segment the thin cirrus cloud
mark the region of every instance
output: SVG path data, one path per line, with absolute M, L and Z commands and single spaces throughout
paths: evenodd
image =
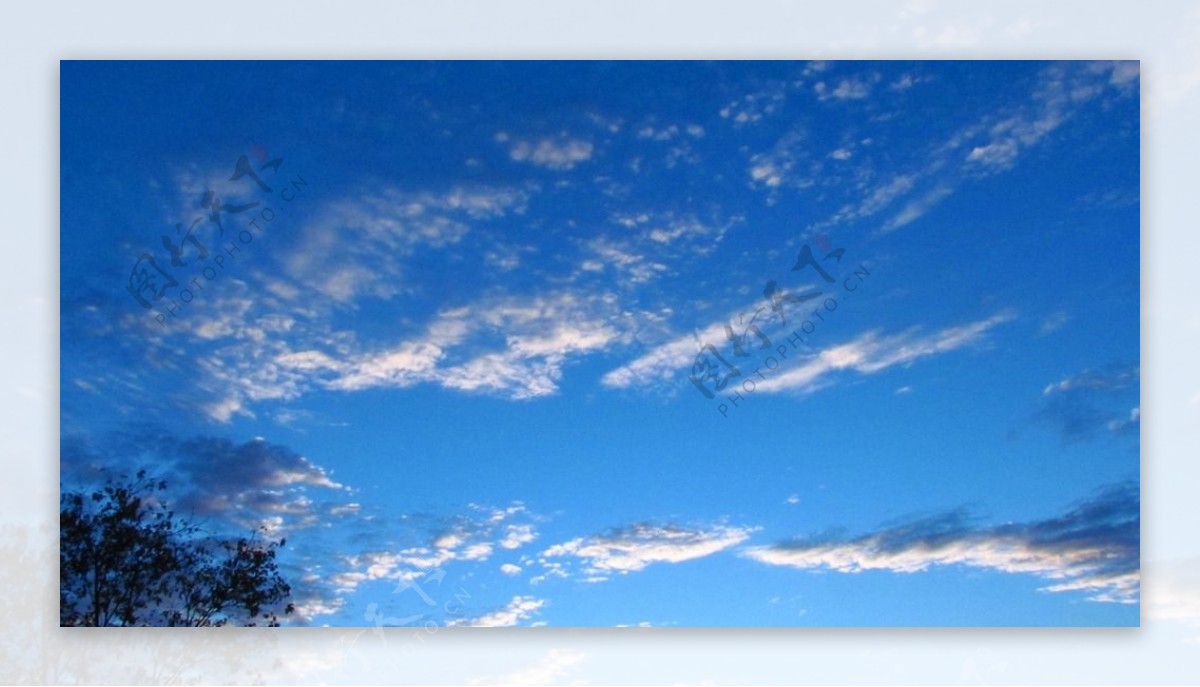
M 1140 502 L 1137 484 L 1121 484 L 1105 488 L 1093 498 L 1057 517 L 1031 522 L 982 527 L 974 525 L 961 510 L 898 525 L 849 539 L 802 539 L 746 549 L 742 555 L 765 564 L 814 571 L 857 573 L 877 570 L 898 573 L 919 573 L 934 567 L 959 565 L 1008 573 L 1033 575 L 1048 581 L 1042 592 L 1086 592 L 1090 601 L 1135 604 L 1140 590 L 1139 554 Z
M 690 368 L 701 346 L 701 341 L 723 341 L 725 336 L 724 322 L 711 324 L 703 330 L 690 335 L 681 336 L 658 346 L 628 363 L 606 373 L 601 380 L 602 385 L 612 388 L 628 388 L 661 385 L 677 379 L 680 371 Z
M 1120 95 L 1132 95 L 1140 71 L 1137 62 L 1093 62 L 1082 68 L 1070 69 L 1063 65 L 1052 65 L 1045 70 L 1028 106 L 990 123 L 984 134 L 988 139 L 972 146 L 966 157 L 966 162 L 983 168 L 1006 169 L 1013 165 L 1018 155 L 1024 150 L 1035 145 L 1069 119 L 1082 104 L 1104 95 L 1111 90 Z
M 548 548 L 541 554 L 544 559 L 567 558 L 582 564 L 583 573 L 588 576 L 585 581 L 599 582 L 606 580 L 608 575 L 637 572 L 654 563 L 679 563 L 718 553 L 742 543 L 754 532 L 754 528 L 720 525 L 707 528 L 693 528 L 669 525 L 638 524 L 604 534 L 577 538 Z M 559 571 L 558 576 L 568 576 L 559 566 L 549 565 L 548 569 Z
M 1015 313 L 1005 311 L 985 319 L 924 334 L 917 327 L 898 334 L 882 336 L 875 332 L 868 332 L 847 343 L 828 347 L 798 363 L 794 362 L 789 369 L 759 384 L 756 389 L 770 393 L 787 391 L 812 392 L 832 383 L 831 375 L 845 369 L 865 375 L 875 374 L 897 365 L 907 365 L 920 359 L 939 355 L 982 342 L 990 329 L 1015 319 Z
M 1047 142 L 1053 133 L 1091 102 L 1135 96 L 1139 72 L 1138 63 L 1116 61 L 1079 64 L 1054 64 L 1043 69 L 1026 100 L 1004 106 L 961 128 L 916 164 L 874 183 L 861 182 L 874 174 L 868 162 L 856 173 L 861 176 L 845 186 L 857 189 L 857 195 L 826 219 L 813 225 L 812 229 L 867 220 L 887 211 L 891 216 L 878 225 L 878 234 L 887 234 L 915 222 L 956 191 L 965 181 L 997 174 L 1013 168 L 1023 153 Z M 798 173 L 810 174 L 819 164 L 801 165 L 794 152 L 790 158 L 766 157 L 751 167 L 752 183 L 763 183 L 768 186 L 815 184 L 813 179 L 795 179 Z M 868 79 L 848 78 L 833 86 L 821 82 L 816 94 L 820 100 L 865 98 L 871 96 Z
M 724 216 L 715 210 L 707 220 L 692 213 L 642 211 L 614 213 L 609 220 L 622 228 L 618 235 L 600 234 L 583 244 L 583 258 L 575 278 L 589 274 L 609 274 L 624 291 L 633 290 L 666 274 L 678 271 L 686 259 L 708 255 L 718 247 L 728 230 L 744 221 L 741 215 Z
M 405 260 L 420 250 L 436 250 L 461 241 L 474 225 L 524 211 L 530 193 L 525 188 L 455 187 L 438 192 L 409 192 L 394 188 L 385 188 L 366 195 L 329 202 L 316 211 L 313 219 L 301 228 L 291 250 L 281 258 L 287 276 L 337 303 L 348 303 L 364 295 L 385 299 L 400 293 Z
M 758 383 L 755 390 L 767 392 L 813 392 L 832 383 L 832 375 L 845 369 L 863 374 L 875 374 L 897 365 L 903 365 L 982 342 L 990 330 L 1015 318 L 1013 311 L 1004 311 L 984 319 L 923 334 L 918 327 L 892 335 L 881 335 L 874 331 L 863 334 L 848 342 L 827 347 L 816 353 L 796 353 L 786 369 Z M 615 388 L 659 385 L 678 380 L 681 372 L 689 370 L 700 349 L 699 341 L 723 341 L 726 333 L 722 322 L 710 326 L 695 336 L 679 337 L 606 374 L 601 380 L 604 385 Z

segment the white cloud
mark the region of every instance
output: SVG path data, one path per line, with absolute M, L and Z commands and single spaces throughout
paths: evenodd
M 868 332 L 847 343 L 831 346 L 811 354 L 795 352 L 786 366 L 781 364 L 779 372 L 756 384 L 756 390 L 770 393 L 797 390 L 808 392 L 814 391 L 829 383 L 828 376 L 840 370 L 852 370 L 864 374 L 873 374 L 895 365 L 904 364 L 979 342 L 990 329 L 1015 317 L 1011 312 L 1002 312 L 986 319 L 924 335 L 916 328 L 894 335 L 882 336 L 875 332 Z M 689 371 L 701 348 L 700 341 L 726 341 L 724 322 L 711 325 L 698 334 L 679 337 L 655 348 L 638 358 L 605 374 L 601 384 L 611 388 L 647 387 L 675 381 L 680 374 Z
M 402 583 L 423 580 L 435 581 L 439 586 L 445 575 L 442 567 L 456 563 L 481 563 L 489 560 L 497 548 L 512 549 L 514 540 L 520 545 L 537 538 L 532 525 L 512 521 L 516 518 L 529 516 L 525 506 L 518 501 L 502 508 L 487 508 L 471 504 L 472 513 L 453 517 L 428 532 L 428 545 L 409 546 L 393 550 L 368 551 L 341 556 L 346 568 L 328 577 L 327 582 L 340 594 L 352 593 L 365 582 L 377 580 L 390 580 Z M 521 567 L 505 564 L 499 569 L 506 575 L 519 574 Z
M 881 228 L 880 233 L 888 233 L 904 226 L 918 219 L 929 211 L 933 206 L 952 193 L 952 189 L 948 186 L 942 185 L 933 189 L 918 199 L 912 200 L 906 204 L 904 208 Z
M 1136 92 L 1137 76 L 1136 63 L 1097 62 L 1087 64 L 1061 63 L 1048 66 L 1039 73 L 1033 90 L 1025 101 L 1007 105 L 959 129 L 941 146 L 931 151 L 926 159 L 890 179 L 871 182 L 875 172 L 869 167 L 862 167 L 846 186 L 861 190 L 861 199 L 845 204 L 830 218 L 814 225 L 814 229 L 871 217 L 914 192 L 924 194 L 912 200 L 880 228 L 881 233 L 892 231 L 912 222 L 953 192 L 967 179 L 977 178 L 1001 172 L 1014 166 L 1023 152 L 1045 141 L 1047 137 L 1087 105 L 1098 101 L 1105 107 L 1112 98 L 1128 97 Z M 762 183 L 778 185 L 786 180 L 785 165 L 765 157 L 752 169 Z M 843 97 L 859 95 L 867 84 L 861 80 L 840 82 L 836 89 L 819 82 L 815 88 L 820 99 L 831 99 L 840 90 Z M 895 89 L 907 88 L 921 79 L 903 78 L 891 85 Z
M 967 167 L 987 171 L 997 171 L 1011 168 L 1021 152 L 1037 144 L 1072 117 L 1084 104 L 1105 96 L 1114 90 L 1119 95 L 1129 95 L 1135 92 L 1132 87 L 1138 78 L 1137 62 L 1097 62 L 1083 68 L 1070 64 L 1056 64 L 1046 68 L 1040 76 L 1037 87 L 1029 104 L 991 123 L 987 129 L 988 141 L 972 147 L 966 157 Z
M 729 526 L 716 526 L 705 530 L 673 526 L 639 524 L 608 534 L 574 539 L 547 549 L 542 555 L 547 558 L 570 557 L 584 561 L 586 574 L 603 576 L 604 573 L 626 573 L 638 571 L 653 563 L 678 563 L 714 554 L 741 543 L 748 538 L 753 529 Z
M 537 537 L 536 531 L 532 525 L 528 524 L 511 525 L 506 528 L 504 537 L 500 540 L 499 544 L 502 548 L 509 549 L 514 549 L 518 548 L 524 544 L 534 542 Z
M 254 418 L 253 414 L 243 408 L 241 398 L 235 394 L 231 394 L 221 399 L 204 405 L 203 408 L 204 413 L 212 420 L 219 423 L 226 423 L 230 421 L 235 414 L 239 414 Z
M 449 622 L 447 626 L 492 627 L 509 627 L 516 626 L 537 614 L 546 604 L 545 600 L 529 596 L 514 596 L 505 606 L 501 608 L 473 619 L 460 619 Z
M 870 85 L 858 79 L 844 79 L 839 82 L 837 86 L 827 93 L 826 98 L 832 98 L 841 100 L 852 99 L 862 99 L 867 97 L 870 92 Z
M 1060 310 L 1043 318 L 1039 331 L 1043 334 L 1048 334 L 1060 329 L 1068 323 L 1071 319 L 1070 313 Z
M 724 323 L 715 323 L 700 332 L 679 337 L 656 347 L 647 353 L 628 363 L 605 374 L 602 378 L 602 384 L 611 388 L 627 388 L 671 381 L 678 371 L 690 368 L 702 346 L 701 341 L 725 341 Z
M 1033 574 L 1053 582 L 1041 590 L 1048 592 L 1085 591 L 1093 602 L 1136 603 L 1140 587 L 1138 535 L 1139 529 L 1139 509 L 1137 485 L 1123 485 L 1109 489 L 1058 518 L 1024 524 L 1011 524 L 982 528 L 973 526 L 960 512 L 951 513 L 903 524 L 852 539 L 796 541 L 747 549 L 742 555 L 763 563 L 809 570 L 830 570 L 845 573 L 884 570 L 900 573 L 917 573 L 935 566 L 961 565 L 1007 572 Z
M 426 383 L 470 393 L 491 394 L 517 400 L 558 393 L 558 382 L 570 360 L 600 351 L 628 338 L 637 318 L 619 310 L 613 294 L 582 295 L 566 291 L 525 297 L 486 298 L 469 305 L 440 311 L 418 333 L 374 350 L 359 345 L 352 333 L 328 333 L 328 324 L 308 325 L 288 341 L 266 335 L 244 336 L 211 356 L 198 357 L 203 387 L 213 393 L 203 409 L 214 422 L 227 422 L 239 413 L 250 417 L 253 401 L 294 400 L 316 388 L 353 392 L 373 388 L 407 388 Z M 240 324 L 239 332 L 253 329 Z
M 386 299 L 399 293 L 405 259 L 421 250 L 436 250 L 460 242 L 474 224 L 522 211 L 528 198 L 527 191 L 512 188 L 486 187 L 453 187 L 437 193 L 408 191 L 393 187 L 332 201 L 316 209 L 314 219 L 295 232 L 290 251 L 282 256 L 284 271 L 295 283 L 303 284 L 336 303 L 349 303 L 364 295 Z
M 1059 430 L 1064 441 L 1084 440 L 1103 434 L 1102 430 L 1112 434 L 1135 435 L 1140 423 L 1140 407 L 1136 405 L 1141 370 L 1135 366 L 1111 365 L 1101 369 L 1084 371 L 1048 385 L 1044 388 L 1042 401 L 1034 419 Z
M 758 91 L 748 94 L 737 100 L 731 102 L 719 110 L 720 118 L 732 121 L 735 128 L 756 123 L 777 111 L 781 106 L 785 98 L 786 88 L 786 83 L 777 81 Z
M 831 67 L 831 62 L 818 60 L 808 62 L 802 72 L 802 76 L 809 76 L 827 71 Z
M 653 125 L 648 125 L 638 130 L 637 137 L 640 139 L 645 139 L 662 142 L 668 141 L 678 136 L 680 132 L 680 128 L 676 125 L 672 125 L 656 129 Z
M 694 213 L 669 212 L 614 213 L 609 219 L 622 228 L 618 232 L 596 236 L 584 244 L 587 252 L 579 267 L 582 272 L 602 272 L 607 268 L 612 270 L 624 287 L 631 288 L 651 281 L 670 271 L 664 261 L 673 259 L 677 266 L 681 259 L 709 254 L 716 249 L 730 228 L 745 220 L 742 216 L 700 218 Z
M 865 197 L 857 203 L 847 204 L 841 207 L 830 219 L 818 224 L 818 227 L 832 224 L 836 224 L 869 217 L 883 210 L 896 200 L 911 191 L 917 183 L 918 175 L 911 174 L 897 174 L 886 181 L 873 186 Z
M 346 601 L 342 598 L 334 597 L 326 599 L 314 596 L 301 599 L 294 602 L 294 609 L 291 615 L 292 621 L 301 624 L 309 624 L 321 616 L 334 614 L 340 611 L 344 606 Z
M 826 377 L 839 370 L 851 370 L 864 374 L 873 374 L 896 365 L 907 364 L 922 358 L 948 352 L 980 341 L 989 330 L 1014 318 L 1013 313 L 1003 312 L 986 319 L 924 335 L 914 328 L 897 335 L 881 336 L 874 332 L 868 332 L 849 342 L 825 348 L 817 354 L 802 358 L 803 362 L 793 361 L 788 369 L 759 383 L 756 390 L 767 392 L 797 391 L 812 392 L 831 382 Z
M 626 335 L 610 323 L 615 301 L 608 295 L 584 297 L 564 292 L 551 295 L 484 300 L 474 305 L 440 311 L 421 334 L 378 351 L 355 352 L 342 347 L 337 356 L 318 350 L 290 351 L 273 357 L 273 365 L 289 385 L 277 391 L 294 398 L 313 383 L 339 391 L 355 391 L 378 387 L 403 388 L 424 382 L 469 392 L 493 393 L 515 399 L 526 399 L 555 393 L 564 366 L 571 358 L 603 350 Z M 498 337 L 503 340 L 503 348 L 486 350 Z
M 509 563 L 505 563 L 500 566 L 500 572 L 505 575 L 510 576 L 514 576 L 520 574 L 523 570 L 520 566 Z
M 590 159 L 593 153 L 593 144 L 582 139 L 564 138 L 546 138 L 536 141 L 522 140 L 514 142 L 509 149 L 510 156 L 514 161 L 525 162 L 557 171 L 566 171 Z
M 1017 156 L 1019 148 L 1016 140 L 1006 139 L 973 148 L 966 158 L 970 162 L 977 162 L 987 165 L 1002 167 L 1010 166 Z
M 1137 383 L 1140 378 L 1140 369 L 1136 367 L 1130 368 L 1090 370 L 1069 376 L 1055 383 L 1047 385 L 1043 390 L 1043 395 L 1047 396 L 1082 390 L 1117 391 L 1125 389 Z
M 1127 61 L 1119 61 L 1108 63 L 1103 63 L 1099 71 L 1103 71 L 1105 66 L 1111 69 L 1109 83 L 1118 86 L 1123 86 L 1139 79 L 1140 77 L 1140 62 L 1131 60 Z
M 622 245 L 604 237 L 597 237 L 589 242 L 588 247 L 597 256 L 597 260 L 584 262 L 598 262 L 602 265 L 610 266 L 620 275 L 622 282 L 635 285 L 647 283 L 668 270 L 666 265 L 652 260 L 628 246 Z
M 808 154 L 805 143 L 806 136 L 802 130 L 797 129 L 786 134 L 777 140 L 770 151 L 753 154 L 750 159 L 748 169 L 751 186 L 763 187 L 773 192 L 782 187 L 806 188 L 814 183 L 813 176 L 819 168 L 811 164 L 805 169 L 807 175 L 797 171 L 804 162 L 808 161 Z
M 912 87 L 917 82 L 911 74 L 903 74 L 895 81 L 889 85 L 889 90 L 900 91 L 905 91 Z

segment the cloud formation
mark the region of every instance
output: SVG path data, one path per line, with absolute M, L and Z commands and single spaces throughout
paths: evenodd
M 825 220 L 813 224 L 813 229 L 868 220 L 886 212 L 891 215 L 878 225 L 878 233 L 892 232 L 915 222 L 955 192 L 964 182 L 1010 170 L 1024 153 L 1049 141 L 1054 133 L 1089 104 L 1109 102 L 1135 94 L 1139 73 L 1137 62 L 1092 62 L 1088 63 L 1053 63 L 1042 69 L 1026 99 L 1004 105 L 957 130 L 942 143 L 905 168 L 882 179 L 868 157 L 861 165 L 849 167 L 847 175 L 832 174 L 802 151 L 792 153 L 790 159 L 760 153 L 751 169 L 752 182 L 772 187 L 783 185 L 813 185 L 824 177 L 824 185 L 852 189 L 854 197 Z M 875 75 L 846 77 L 836 83 L 820 81 L 812 88 L 819 100 L 856 100 L 870 97 Z M 889 88 L 894 94 L 906 90 L 915 82 L 908 75 Z
M 513 597 L 505 606 L 477 617 L 468 619 L 456 619 L 447 623 L 448 626 L 486 627 L 510 627 L 517 626 L 534 616 L 546 605 L 546 601 L 535 597 L 518 595 Z
M 363 296 L 386 299 L 401 293 L 408 258 L 422 251 L 436 251 L 459 242 L 478 224 L 524 210 L 529 197 L 528 190 L 510 187 L 457 186 L 439 191 L 409 191 L 394 187 L 374 189 L 369 193 L 330 201 L 316 210 L 312 219 L 296 232 L 281 260 L 286 276 L 296 283 L 305 285 L 305 294 L 313 290 L 335 303 L 344 304 Z
M 780 365 L 780 371 L 757 383 L 756 390 L 771 393 L 790 391 L 813 392 L 831 383 L 834 374 L 845 369 L 863 374 L 874 374 L 897 365 L 903 365 L 983 342 L 990 329 L 1016 318 L 1011 311 L 1003 311 L 988 318 L 927 333 L 916 327 L 892 335 L 883 335 L 875 331 L 865 333 L 846 343 L 829 346 L 814 353 L 796 352 L 790 354 L 788 362 Z M 691 367 L 700 348 L 699 341 L 725 341 L 724 323 L 716 323 L 694 336 L 679 337 L 655 348 L 627 364 L 609 372 L 601 379 L 604 385 L 614 388 L 628 388 L 678 382 Z
M 1137 366 L 1112 365 L 1105 368 L 1078 373 L 1046 386 L 1038 409 L 1035 413 L 1036 420 L 1057 430 L 1064 442 L 1080 441 L 1107 435 L 1136 435 L 1140 426 L 1140 408 L 1139 404 L 1140 371 Z
M 603 297 L 585 297 L 565 292 L 545 297 L 512 298 L 442 311 L 428 327 L 423 337 L 402 342 L 385 350 L 354 355 L 338 360 L 318 351 L 308 351 L 276 362 L 317 372 L 325 387 L 345 392 L 377 387 L 405 387 L 420 383 L 432 383 L 460 391 L 492 393 L 518 400 L 554 394 L 564 365 L 573 357 L 601 350 L 622 337 L 622 332 L 612 326 L 605 314 L 611 311 L 611 301 Z M 505 344 L 500 350 L 478 350 L 499 336 Z
M 536 540 L 538 533 L 524 504 L 515 502 L 506 507 L 496 508 L 474 505 L 465 513 L 444 521 L 434 521 L 423 535 L 425 541 L 420 545 L 371 550 L 342 556 L 343 569 L 329 577 L 328 581 L 339 595 L 351 593 L 364 583 L 379 580 L 389 580 L 402 584 L 437 577 L 439 581 L 446 574 L 439 569 L 453 563 L 481 563 L 487 561 L 498 551 L 512 551 Z M 500 570 L 507 575 L 515 575 L 521 571 L 520 567 L 505 563 Z
M 812 392 L 832 383 L 831 376 L 836 372 L 847 370 L 866 375 L 875 374 L 894 366 L 910 364 L 920 359 L 939 355 L 982 342 L 990 330 L 1015 318 L 1013 312 L 1005 311 L 984 319 L 923 334 L 919 328 L 911 328 L 901 333 L 885 336 L 873 331 L 862 335 L 847 343 L 827 347 L 814 355 L 798 357 L 787 369 L 759 384 L 756 389 L 769 393 L 787 391 Z
M 567 171 L 592 157 L 594 147 L 591 142 L 581 139 L 564 137 L 533 140 L 522 139 L 512 141 L 509 150 L 510 157 L 513 161 L 526 163 L 556 171 Z M 501 134 L 496 138 L 504 143 L 509 140 L 507 134 Z
M 1140 501 L 1137 483 L 1111 486 L 1059 517 L 1025 523 L 982 527 L 974 525 L 962 511 L 950 512 L 890 527 L 849 539 L 803 539 L 747 549 L 742 555 L 763 563 L 806 570 L 825 570 L 847 573 L 882 570 L 898 573 L 917 573 L 936 566 L 962 565 L 1011 573 L 1033 574 L 1050 582 L 1041 591 L 1052 592 L 1084 591 L 1093 602 L 1137 603 L 1140 585 Z
M 285 446 L 258 438 L 239 444 L 224 438 L 205 436 L 183 439 L 167 433 L 140 432 L 96 438 L 96 445 L 90 448 L 75 440 L 63 440 L 62 469 L 69 482 L 94 483 L 109 475 L 130 474 L 151 464 L 151 476 L 168 482 L 168 497 L 173 509 L 192 518 L 202 518 L 222 530 L 265 529 L 272 538 L 289 531 L 309 527 L 322 520 L 353 516 L 358 506 L 349 501 L 350 489 L 334 480 L 329 471 Z
M 668 525 L 636 524 L 606 534 L 577 538 L 548 548 L 541 555 L 547 559 L 566 557 L 577 560 L 583 564 L 583 572 L 590 577 L 590 581 L 603 581 L 610 574 L 624 574 L 639 571 L 654 563 L 678 563 L 703 557 L 728 549 L 745 541 L 754 530 L 750 528 L 722 525 L 701 529 Z

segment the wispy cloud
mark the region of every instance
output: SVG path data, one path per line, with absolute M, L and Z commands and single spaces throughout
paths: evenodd
M 496 137 L 499 142 L 508 144 L 510 157 L 513 161 L 531 164 L 556 171 L 567 171 L 579 164 L 587 161 L 592 157 L 594 150 L 593 144 L 587 140 L 563 136 L 538 139 L 511 139 L 507 134 L 501 133 Z
M 380 387 L 405 388 L 421 384 L 432 384 L 471 393 L 485 393 L 518 400 L 554 394 L 565 367 L 573 358 L 604 350 L 615 343 L 627 340 L 634 322 L 617 310 L 614 295 L 603 293 L 589 297 L 565 290 L 542 295 L 487 297 L 468 305 L 440 310 L 421 330 L 392 344 L 369 346 L 359 343 L 352 332 L 333 332 L 324 324 L 298 326 L 286 336 L 267 333 L 226 343 L 197 362 L 204 369 L 203 386 L 214 395 L 205 408 L 212 421 L 228 422 L 234 414 L 251 415 L 253 404 L 263 401 L 293 401 L 317 388 L 348 392 Z
M 735 128 L 757 123 L 779 110 L 783 105 L 787 89 L 787 84 L 780 81 L 775 81 L 768 84 L 761 89 L 747 94 L 730 102 L 718 111 L 720 117 L 731 122 Z
M 1024 152 L 1046 142 L 1053 133 L 1088 105 L 1134 94 L 1138 76 L 1136 62 L 1095 62 L 1091 63 L 1056 63 L 1042 69 L 1027 100 L 1005 105 L 960 128 L 941 145 L 934 148 L 922 159 L 887 178 L 864 184 L 875 172 L 866 162 L 858 171 L 860 178 L 845 186 L 855 189 L 858 197 L 844 205 L 829 218 L 813 225 L 817 229 L 837 224 L 863 221 L 889 210 L 894 213 L 880 225 L 880 233 L 887 233 L 908 225 L 925 215 L 967 181 L 1006 171 L 1014 166 Z M 851 99 L 868 95 L 867 81 L 844 80 L 834 86 L 821 82 L 815 88 L 820 99 Z M 757 167 L 760 178 L 779 186 L 787 177 L 783 164 L 764 164 Z M 902 79 L 892 85 L 893 90 L 905 90 L 914 82 Z M 899 210 L 890 210 L 900 201 L 907 201 Z
M 1110 89 L 1127 94 L 1132 92 L 1131 84 L 1138 78 L 1137 62 L 1096 62 L 1083 67 L 1060 64 L 1050 66 L 1043 72 L 1029 104 L 991 123 L 983 134 L 988 139 L 972 146 L 965 156 L 969 165 L 1000 170 L 1010 168 L 1022 151 L 1035 145 L 1073 116 L 1082 105 L 1102 96 Z
M 788 369 L 758 385 L 757 389 L 767 392 L 795 391 L 808 392 L 814 391 L 830 383 L 829 376 L 841 370 L 850 370 L 863 374 L 874 374 L 897 365 L 907 365 L 920 359 L 945 353 L 981 342 L 990 329 L 1016 318 L 1012 312 L 1005 311 L 985 319 L 924 334 L 917 327 L 898 334 L 882 336 L 876 332 L 868 332 L 847 343 L 828 347 L 816 354 L 793 361 Z
M 1084 591 L 1095 602 L 1137 603 L 1140 585 L 1139 556 L 1140 502 L 1136 483 L 1112 486 L 1059 517 L 1026 523 L 981 527 L 973 524 L 961 510 L 914 521 L 849 539 L 803 539 L 745 550 L 744 556 L 763 563 L 807 570 L 830 570 L 848 574 L 879 569 L 899 573 L 916 573 L 938 566 L 960 565 L 1014 573 L 1034 574 L 1051 582 L 1041 590 L 1049 592 Z
M 620 227 L 619 231 L 603 233 L 585 242 L 582 261 L 575 277 L 604 274 L 615 277 L 624 290 L 632 290 L 665 275 L 674 273 L 686 266 L 687 261 L 707 255 L 716 249 L 730 229 L 744 221 L 741 215 L 722 216 L 714 211 L 707 218 L 690 212 L 658 211 L 632 212 L 624 211 L 611 214 L 610 221 Z
M 871 90 L 871 81 L 879 80 L 877 78 L 870 81 L 860 78 L 854 77 L 839 80 L 834 86 L 823 81 L 818 81 L 812 89 L 820 101 L 832 100 L 859 100 L 869 97 Z
M 900 212 L 881 227 L 880 233 L 888 233 L 904 226 L 920 218 L 934 206 L 953 192 L 951 187 L 944 185 L 938 185 L 916 199 L 910 200 Z
M 923 358 L 930 357 L 982 342 L 990 329 L 1016 318 L 1012 311 L 1004 311 L 984 319 L 927 333 L 916 327 L 897 334 L 883 335 L 875 331 L 865 333 L 846 343 L 829 346 L 814 353 L 794 352 L 781 371 L 757 383 L 756 390 L 772 393 L 789 391 L 812 392 L 829 384 L 833 374 L 845 370 L 866 374 L 875 374 L 893 366 L 909 364 Z M 615 388 L 659 385 L 677 380 L 681 373 L 690 368 L 700 348 L 698 341 L 723 341 L 725 336 L 723 323 L 710 326 L 695 336 L 680 337 L 657 347 L 627 364 L 609 372 L 602 379 L 603 385 Z
M 713 323 L 702 331 L 679 337 L 659 345 L 637 358 L 605 374 L 601 381 L 603 385 L 612 388 L 627 388 L 660 384 L 674 380 L 681 370 L 689 369 L 702 346 L 701 341 L 723 341 L 725 336 L 724 323 Z
M 898 199 L 909 193 L 915 186 L 918 178 L 916 174 L 908 173 L 894 175 L 887 180 L 871 187 L 864 197 L 856 203 L 845 205 L 827 221 L 817 226 L 824 226 L 852 221 L 873 216 L 878 213 Z
M 769 151 L 754 154 L 750 157 L 748 171 L 751 187 L 764 188 L 773 192 L 783 187 L 798 188 L 807 188 L 815 183 L 813 178 L 820 170 L 819 165 L 810 161 L 810 156 L 806 146 L 807 142 L 807 134 L 801 129 L 796 129 L 779 138 Z M 773 194 L 769 200 L 776 199 Z
M 515 502 L 504 508 L 473 506 L 470 512 L 443 520 L 432 520 L 424 534 L 425 543 L 415 546 L 403 546 L 392 549 L 377 549 L 342 555 L 343 569 L 329 576 L 328 582 L 338 594 L 353 593 L 362 584 L 377 580 L 404 582 L 426 579 L 443 567 L 451 564 L 482 563 L 490 560 L 497 551 L 512 551 L 536 540 L 538 533 L 530 519 L 531 515 L 523 503 Z M 503 563 L 501 570 L 507 575 L 517 575 L 522 570 L 517 566 Z
M 368 194 L 332 201 L 317 209 L 313 216 L 286 245 L 291 249 L 280 258 L 287 277 L 302 285 L 306 294 L 313 290 L 337 303 L 348 303 L 363 295 L 386 299 L 401 292 L 406 259 L 420 251 L 441 249 L 461 241 L 473 225 L 524 210 L 529 195 L 528 190 L 512 188 L 455 187 L 439 192 L 416 192 L 393 188 L 376 189 Z
M 548 559 L 566 557 L 582 561 L 583 571 L 593 581 L 602 581 L 610 574 L 623 574 L 639 571 L 654 563 L 678 563 L 703 557 L 728 549 L 746 540 L 755 529 L 751 528 L 720 525 L 702 529 L 667 525 L 639 524 L 604 534 L 578 538 L 548 548 L 541 555 Z
M 536 615 L 546 604 L 545 600 L 530 596 L 514 596 L 505 606 L 477 617 L 468 619 L 456 619 L 449 622 L 447 626 L 488 627 L 509 627 L 516 626 Z
M 516 399 L 532 398 L 554 393 L 564 365 L 570 357 L 602 349 L 622 336 L 602 314 L 609 308 L 603 298 L 586 298 L 567 293 L 548 297 L 516 298 L 443 312 L 430 326 L 425 339 L 404 342 L 390 349 L 348 361 L 327 384 L 329 388 L 350 391 L 380 386 L 408 386 L 422 381 L 464 391 L 494 393 Z M 451 361 L 458 348 L 466 351 L 479 346 L 470 337 L 499 334 L 505 342 L 503 350 L 484 352 L 457 363 Z
M 1035 414 L 1036 420 L 1056 428 L 1064 441 L 1078 441 L 1093 438 L 1099 435 L 1136 433 L 1140 425 L 1140 411 L 1138 390 L 1140 385 L 1139 367 L 1114 365 L 1097 370 L 1089 370 L 1065 378 L 1044 388 L 1040 406 Z

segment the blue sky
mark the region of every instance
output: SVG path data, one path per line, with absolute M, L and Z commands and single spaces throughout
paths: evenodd
M 949 62 L 61 63 L 61 478 L 64 489 L 144 465 L 168 478 L 178 506 L 213 529 L 238 533 L 259 526 L 289 539 L 282 558 L 295 591 L 298 624 L 580 626 L 1137 625 L 1139 616 L 1139 80 L 1137 63 Z

